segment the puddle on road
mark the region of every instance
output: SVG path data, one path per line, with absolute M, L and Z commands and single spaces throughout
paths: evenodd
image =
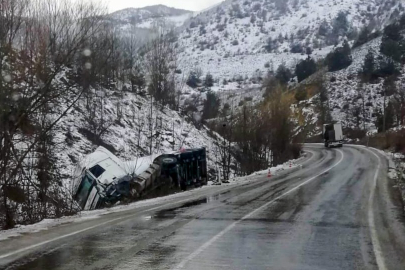
M 228 189 L 228 191 L 205 197 L 205 198 L 185 203 L 180 206 L 171 208 L 170 209 L 166 209 L 159 211 L 154 215 L 146 217 L 147 220 L 154 219 L 168 219 L 176 217 L 179 213 L 183 212 L 185 209 L 197 206 L 204 204 L 213 203 L 211 202 L 219 201 L 225 197 L 223 196 L 231 192 Z
M 172 218 L 176 217 L 179 212 L 187 208 L 188 208 L 199 205 L 208 203 L 208 199 L 206 198 L 198 200 L 195 201 L 189 202 L 188 202 L 178 207 L 167 209 L 162 210 L 157 212 L 156 214 L 152 216 L 152 218 L 157 219 L 163 219 Z

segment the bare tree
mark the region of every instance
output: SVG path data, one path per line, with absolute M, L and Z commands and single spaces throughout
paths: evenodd
M 47 155 L 44 143 L 63 117 L 67 115 L 83 94 L 83 89 L 77 87 L 73 81 L 62 79 L 68 77 L 67 69 L 81 53 L 84 46 L 91 36 L 97 32 L 102 10 L 97 6 L 90 3 L 77 3 L 73 7 L 68 0 L 59 1 L 45 0 L 28 1 L 18 0 L 4 0 L 0 6 L 0 16 L 3 21 L 0 32 L 1 58 L 0 73 L 4 75 L 0 80 L 0 149 L 0 167 L 1 209 L 4 214 L 3 227 L 8 228 L 14 226 L 17 214 L 15 210 L 17 206 L 27 200 L 24 190 L 32 190 L 21 188 L 21 176 L 25 174 L 24 164 L 28 164 L 27 159 L 35 158 L 34 152 L 38 152 Z M 44 121 L 40 121 L 41 111 L 47 107 L 53 108 Z M 42 187 L 43 192 L 50 198 L 50 188 Z M 37 175 L 36 181 L 40 181 L 41 175 Z M 59 195 L 54 193 L 53 201 Z M 41 163 L 41 156 L 37 161 Z M 14 66 L 12 71 L 9 66 Z
M 176 68 L 176 50 L 171 35 L 168 33 L 161 32 L 158 37 L 151 42 L 148 47 L 148 51 L 146 54 L 145 62 L 149 78 L 149 92 L 158 104 L 171 106 L 173 109 L 175 106 L 175 94 L 176 88 L 175 75 L 174 75 Z

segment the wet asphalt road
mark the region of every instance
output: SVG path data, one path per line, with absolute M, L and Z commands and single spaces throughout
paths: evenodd
M 388 161 L 377 152 L 347 145 L 341 149 L 325 149 L 319 145 L 310 145 L 305 148 L 309 154 L 302 164 L 302 169 L 269 179 L 262 176 L 253 178 L 251 182 L 230 187 L 225 186 L 202 189 L 191 197 L 183 197 L 161 205 L 112 214 L 77 224 L 68 224 L 43 232 L 0 242 L 0 266 L 9 269 L 228 269 L 405 269 L 405 234 L 401 201 L 392 181 L 387 178 Z M 66 234 L 73 235 L 57 239 Z M 87 230 L 81 233 L 74 233 L 81 230 Z

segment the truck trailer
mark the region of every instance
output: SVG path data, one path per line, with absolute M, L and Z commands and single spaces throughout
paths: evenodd
M 73 192 L 73 196 L 76 201 L 83 210 L 91 210 L 110 206 L 115 204 L 120 201 L 131 201 L 141 197 L 153 190 L 160 187 L 171 188 L 180 188 L 183 190 L 190 186 L 199 186 L 207 184 L 207 167 L 206 152 L 205 148 L 183 150 L 175 153 L 154 155 L 137 159 L 135 161 L 123 162 L 105 148 L 99 147 L 95 152 L 87 156 L 85 163 L 81 165 L 78 171 L 81 172 L 76 177 L 75 186 Z
M 343 136 L 342 125 L 341 123 L 337 123 L 335 124 L 325 124 L 323 127 L 323 135 L 324 143 L 325 147 L 342 147 L 343 145 L 343 141 L 344 137 Z

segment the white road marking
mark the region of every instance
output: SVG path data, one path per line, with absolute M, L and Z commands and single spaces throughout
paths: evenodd
M 54 238 L 45 241 L 29 246 L 4 254 L 0 255 L 0 260 L 9 257 L 14 256 L 20 253 L 25 252 L 30 250 L 53 242 L 88 231 L 118 221 L 128 219 L 133 216 L 149 212 L 163 208 L 167 208 L 169 206 L 197 200 L 194 198 L 188 198 L 183 200 L 177 201 L 148 209 L 126 216 L 113 219 L 84 229 L 67 234 Z M 239 185 L 235 185 L 223 190 L 224 191 L 231 189 Z
M 379 156 L 372 151 L 366 148 L 362 148 L 373 154 L 378 160 L 378 164 L 374 177 L 372 185 L 372 191 L 371 189 L 368 205 L 368 220 L 373 248 L 376 259 L 377 265 L 380 270 L 385 270 L 387 269 L 385 263 L 379 239 L 378 238 L 375 221 L 373 209 L 373 199 L 374 199 L 378 176 L 380 169 L 381 160 Z
M 309 150 L 305 150 L 305 152 L 308 152 L 312 154 L 310 158 L 309 159 L 304 161 L 303 163 L 307 163 L 313 159 L 315 155 L 315 152 Z
M 195 200 L 194 198 L 192 199 L 188 198 L 183 200 L 163 205 L 137 212 L 131 215 L 121 217 L 110 220 L 90 227 L 67 234 L 54 238 L 45 241 L 29 246 L 25 247 L 21 249 L 17 250 L 1 255 L 0 254 L 0 259 L 4 259 L 18 254 L 53 242 L 84 232 L 112 223 L 116 222 L 117 221 L 127 219 L 133 216 L 163 208 L 167 208 L 169 206 L 179 204 L 186 202 Z
M 295 191 L 301 187 L 307 184 L 323 174 L 329 171 L 340 164 L 343 160 L 344 155 L 341 150 L 336 150 L 341 153 L 341 158 L 337 163 L 318 174 L 314 176 L 302 183 L 291 189 L 285 193 L 268 202 L 246 215 L 240 219 L 234 222 L 227 227 L 216 235 L 206 242 L 177 265 L 174 269 L 175 270 L 183 269 L 187 264 L 209 247 L 220 238 L 225 234 L 231 230 L 238 224 L 243 221 L 251 217 L 269 206 L 278 200 Z

